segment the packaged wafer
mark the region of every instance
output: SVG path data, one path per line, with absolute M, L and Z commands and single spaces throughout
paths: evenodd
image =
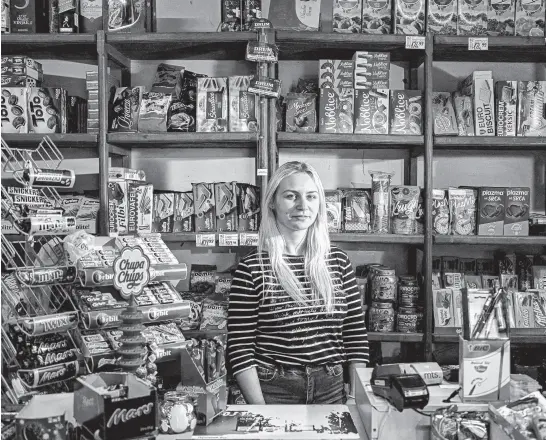
M 197 132 L 228 132 L 228 127 L 229 110 L 228 103 L 228 82 L 227 78 L 198 78 L 197 97 Z
M 457 188 L 459 189 L 451 188 L 448 191 L 448 198 L 450 210 L 450 229 L 451 235 L 476 235 L 476 221 L 477 199 L 477 193 L 475 189 Z

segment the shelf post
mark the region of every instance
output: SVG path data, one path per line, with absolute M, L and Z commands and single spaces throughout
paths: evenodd
M 277 135 L 277 98 L 270 98 L 269 103 L 269 134 L 268 157 L 268 180 L 278 167 L 278 158 Z M 269 64 L 269 77 L 273 79 L 278 79 L 278 64 Z
M 108 235 L 108 179 L 109 157 L 109 147 L 107 142 L 108 122 L 108 55 L 106 50 L 105 31 L 97 31 L 98 76 L 99 98 L 99 129 L 98 142 L 99 164 L 99 196 L 100 204 L 98 229 L 99 235 L 105 236 Z

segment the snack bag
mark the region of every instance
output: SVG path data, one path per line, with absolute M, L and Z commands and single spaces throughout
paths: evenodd
M 227 328 L 227 321 L 228 303 L 223 297 L 215 297 L 211 298 L 204 298 L 202 306 L 202 320 L 199 329 L 202 330 L 208 330 L 212 329 L 217 330 L 222 330 Z
M 414 234 L 415 230 L 416 218 L 420 192 L 420 188 L 416 186 L 395 186 L 391 188 L 391 228 L 393 234 L 408 235 Z
M 133 88 L 124 87 L 118 88 L 112 88 L 109 104 L 109 131 L 114 132 L 138 132 L 138 120 L 139 110 L 142 98 L 144 87 L 138 86 Z
M 371 213 L 372 211 L 369 191 L 360 189 L 350 189 L 346 190 L 343 190 L 343 232 L 371 232 Z
M 138 128 L 139 132 L 148 133 L 167 132 L 167 116 L 168 110 L 171 100 L 171 95 L 167 94 L 152 92 L 142 94 L 142 100 L 139 112 Z
M 216 286 L 216 273 L 217 267 L 213 265 L 192 265 L 190 273 L 190 290 L 194 296 L 194 300 L 198 301 L 206 297 L 214 294 Z

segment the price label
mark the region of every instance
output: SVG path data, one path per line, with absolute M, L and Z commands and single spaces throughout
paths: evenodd
M 424 50 L 426 45 L 426 41 L 424 36 L 406 36 L 406 40 L 405 47 L 406 49 L 423 50 Z
M 250 246 L 254 247 L 258 245 L 258 233 L 241 233 L 239 237 L 239 240 L 240 246 Z
M 196 234 L 196 246 L 199 247 L 215 247 L 216 243 L 216 237 L 214 233 L 212 234 Z
M 261 168 L 263 169 L 257 169 L 257 176 L 262 176 L 264 177 L 268 175 L 268 171 L 269 170 Z
M 488 49 L 488 38 L 486 37 L 470 37 L 468 41 L 468 50 L 479 51 L 487 51 Z
M 220 246 L 229 247 L 237 247 L 239 244 L 239 238 L 238 234 L 234 233 L 236 234 L 219 234 L 219 244 Z

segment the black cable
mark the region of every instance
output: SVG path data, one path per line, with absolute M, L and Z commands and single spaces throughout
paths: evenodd
M 428 414 L 415 408 L 411 408 L 414 409 L 412 410 L 419 414 L 425 417 L 430 417 L 431 415 L 432 414 Z

